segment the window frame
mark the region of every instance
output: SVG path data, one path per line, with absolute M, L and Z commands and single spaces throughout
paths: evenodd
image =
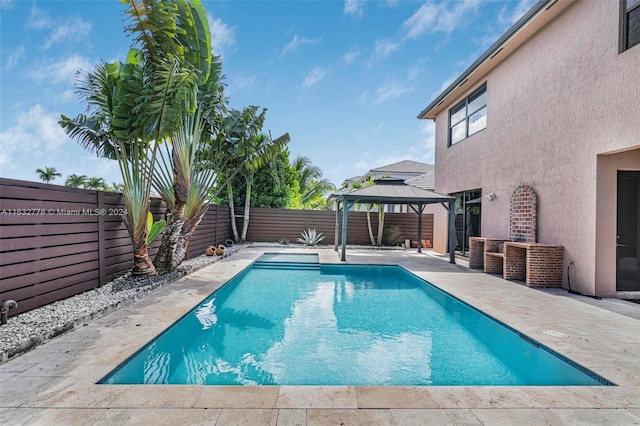
M 472 92 L 461 101 L 449 109 L 449 115 L 448 146 L 450 147 L 486 129 L 486 122 L 484 127 L 470 134 L 470 117 L 482 110 L 487 108 L 488 103 L 486 98 L 484 104 L 472 111 L 469 110 L 469 105 L 482 96 L 487 96 L 487 83 L 485 82 Z M 461 123 L 465 123 L 465 133 L 463 138 L 454 142 L 453 137 L 453 128 L 461 124 Z M 464 109 L 465 114 L 463 118 L 455 122 L 451 122 L 454 114 L 458 113 Z
M 632 45 L 628 45 L 629 30 L 628 25 L 628 16 L 633 12 L 637 11 L 640 7 L 640 1 L 632 9 L 627 11 L 627 4 L 629 0 L 620 0 L 619 3 L 619 53 L 622 53 L 627 50 L 633 47 L 640 45 L 640 41 L 635 43 Z

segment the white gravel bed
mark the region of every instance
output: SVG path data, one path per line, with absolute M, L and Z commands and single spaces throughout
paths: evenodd
M 242 246 L 227 247 L 223 256 L 207 256 L 203 255 L 183 262 L 175 271 L 161 276 L 147 277 L 136 277 L 128 273 L 98 288 L 47 305 L 21 314 L 9 317 L 6 325 L 0 325 L 0 364 L 33 348 L 57 336 L 128 305 L 137 299 L 162 286 L 171 283 L 188 274 L 211 264 L 238 251 Z

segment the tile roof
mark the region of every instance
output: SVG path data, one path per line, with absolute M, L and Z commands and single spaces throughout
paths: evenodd
M 434 166 L 432 165 L 414 161 L 409 160 L 402 161 L 383 166 L 370 170 L 370 172 L 379 173 L 390 173 L 394 172 L 407 173 L 425 173 L 429 171 L 433 170 Z

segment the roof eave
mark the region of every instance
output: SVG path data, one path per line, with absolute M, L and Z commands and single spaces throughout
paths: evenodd
M 500 52 L 513 36 L 517 34 L 544 11 L 549 9 L 556 4 L 559 0 L 540 0 L 527 12 L 510 28 L 483 54 L 470 66 L 424 109 L 420 113 L 417 117 L 419 119 L 435 119 L 436 113 L 434 110 L 443 103 L 448 96 L 457 88 L 467 82 L 468 78 L 482 65 L 489 60 L 494 58 Z M 502 61 L 507 56 L 503 56 L 496 61 L 496 64 Z M 574 0 L 564 0 L 563 3 L 569 3 Z

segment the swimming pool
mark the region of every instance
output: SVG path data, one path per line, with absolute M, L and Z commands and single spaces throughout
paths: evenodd
M 465 385 L 611 385 L 607 380 L 580 366 L 442 291 L 398 266 L 324 265 L 310 261 L 297 265 L 291 260 L 260 258 L 256 263 L 231 280 L 163 333 L 99 382 L 107 384 L 199 384 L 222 385 L 407 385 L 412 386 Z M 270 260 L 280 263 L 271 269 L 268 264 Z

